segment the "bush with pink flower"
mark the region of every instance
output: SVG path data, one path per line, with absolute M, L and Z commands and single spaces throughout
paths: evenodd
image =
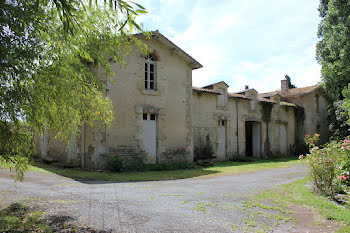
M 318 147 L 317 144 L 320 134 L 315 134 L 313 135 L 306 135 L 304 140 L 309 147 L 309 154 L 305 155 L 300 155 L 299 160 L 305 162 L 309 168 L 309 174 L 312 179 L 315 188 L 322 193 L 329 196 L 333 196 L 337 193 L 341 192 L 345 192 L 349 190 L 350 184 L 349 180 L 350 170 L 350 140 L 346 139 L 340 142 L 336 142 L 334 141 L 325 145 L 321 148 Z

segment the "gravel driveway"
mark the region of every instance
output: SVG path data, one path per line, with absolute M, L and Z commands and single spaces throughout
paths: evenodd
M 34 205 L 43 210 L 47 211 L 47 216 L 71 216 L 70 223 L 82 227 L 91 227 L 95 229 L 116 232 L 242 232 L 268 231 L 281 232 L 299 232 L 294 222 L 286 215 L 275 209 L 253 207 L 248 203 L 251 203 L 251 196 L 264 190 L 273 188 L 277 185 L 288 183 L 306 177 L 305 167 L 298 165 L 285 168 L 230 175 L 225 175 L 177 180 L 144 182 L 94 182 L 78 181 L 53 174 L 31 172 L 26 174 L 24 183 L 15 182 L 10 178 L 8 169 L 0 168 L 0 196 L 2 204 L 8 204 L 16 201 Z

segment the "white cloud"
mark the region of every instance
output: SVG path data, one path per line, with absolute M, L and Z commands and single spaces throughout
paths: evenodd
M 215 1 L 195 0 L 191 1 L 185 0 L 147 0 L 143 2 L 150 14 L 142 18 L 150 30 L 159 29 L 163 34 L 201 63 L 204 68 L 193 71 L 193 85 L 200 86 L 223 80 L 230 85 L 230 90 L 238 91 L 243 89 L 245 84 L 261 92 L 272 91 L 280 88 L 280 81 L 286 73 L 291 76 L 293 82 L 299 87 L 316 84 L 319 80 L 320 69 L 315 60 L 315 46 L 317 39 L 316 32 L 319 19 L 317 10 L 318 0 L 306 1 L 302 0 L 288 1 L 273 0 L 269 1 L 258 0 L 250 1 L 237 1 L 223 0 L 219 2 Z

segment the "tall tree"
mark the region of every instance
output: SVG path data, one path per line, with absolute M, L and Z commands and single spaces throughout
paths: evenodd
M 124 65 L 123 57 L 129 53 L 132 43 L 146 53 L 147 48 L 130 34 L 130 30 L 135 25 L 134 18 L 129 16 L 134 8 L 128 8 L 127 15 L 123 15 L 118 11 L 103 7 L 86 8 L 77 1 L 58 0 L 54 1 L 37 0 L 32 2 L 23 0 L 0 1 L 1 14 L 0 19 L 0 51 L 1 55 L 0 62 L 0 158 L 13 164 L 21 179 L 33 153 L 33 139 L 30 130 L 34 130 L 41 133 L 46 129 L 55 130 L 61 139 L 70 140 L 78 134 L 80 125 L 84 122 L 92 125 L 98 122 L 107 123 L 112 120 L 111 102 L 103 93 L 104 89 L 105 77 L 112 74 L 109 58 Z M 100 78 L 96 69 L 103 69 L 106 76 Z M 129 28 L 124 27 L 129 21 Z
M 322 80 L 327 90 L 335 100 L 341 100 L 345 97 L 342 94 L 342 90 L 347 87 L 350 80 L 350 5 L 350 1 L 346 0 L 321 0 L 320 3 L 319 9 L 321 20 L 318 31 L 318 36 L 321 40 L 317 44 L 317 50 L 316 57 L 318 61 L 322 66 Z
M 346 90 L 350 81 L 350 1 L 346 0 L 320 0 L 319 10 L 321 19 L 318 30 L 318 36 L 321 40 L 317 44 L 316 58 L 322 67 L 321 74 L 322 81 L 325 88 L 332 97 L 334 102 L 331 105 L 329 111 L 329 119 L 331 135 L 335 139 L 343 138 L 349 135 L 349 125 L 345 123 L 347 118 L 349 120 L 349 108 L 348 99 L 350 96 Z

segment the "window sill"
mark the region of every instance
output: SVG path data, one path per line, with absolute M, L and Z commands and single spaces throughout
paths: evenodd
M 150 90 L 142 89 L 141 94 L 146 95 L 159 96 L 160 94 L 158 90 Z

